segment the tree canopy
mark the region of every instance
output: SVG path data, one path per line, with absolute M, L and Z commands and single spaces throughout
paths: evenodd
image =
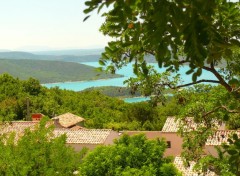
M 26 129 L 23 134 L 20 138 L 15 136 L 22 134 L 0 134 L 0 175 L 16 175 L 23 176 L 27 175 L 31 176 L 38 175 L 44 175 L 48 176 L 53 175 L 73 175 L 74 171 L 78 170 L 78 166 L 80 165 L 80 155 L 76 152 L 70 147 L 66 146 L 66 136 L 64 135 L 53 139 L 53 127 L 47 127 L 46 125 L 47 119 L 42 119 L 40 123 L 34 130 Z M 17 137 L 19 139 L 16 141 Z
M 87 7 L 84 12 L 88 14 L 97 8 L 99 13 L 104 6 L 110 7 L 108 11 L 103 14 L 105 21 L 101 28 L 102 33 L 113 38 L 113 41 L 109 42 L 100 60 L 103 65 L 107 64 L 111 61 L 107 68 L 113 71 L 130 62 L 134 62 L 134 70 L 137 75 L 143 73 L 147 79 L 150 73 L 145 60 L 144 56 L 149 55 L 153 55 L 158 63 L 159 67 L 166 67 L 171 71 L 178 71 L 179 67 L 186 63 L 189 67 L 187 74 L 192 74 L 193 84 L 205 82 L 218 83 L 225 87 L 228 91 L 237 93 L 239 81 L 235 76 L 239 76 L 238 59 L 239 55 L 240 15 L 240 8 L 239 3 L 225 0 L 217 0 L 211 1 L 197 0 L 193 1 L 185 0 L 181 1 L 177 0 L 172 1 L 168 0 L 162 0 L 158 1 L 152 0 L 147 1 L 129 0 L 109 1 L 94 0 L 85 2 Z M 197 77 L 201 75 L 203 69 L 210 72 L 215 75 L 216 80 L 197 80 Z M 223 64 L 226 77 L 222 75 L 220 71 L 215 67 L 219 67 Z M 172 85 L 167 81 L 168 87 L 178 87 L 179 85 Z
M 29 109 L 30 113 L 41 113 L 49 117 L 62 114 L 68 112 L 81 116 L 86 119 L 85 123 L 85 127 L 90 128 L 108 128 L 118 130 L 128 129 L 129 130 L 161 130 L 167 115 L 177 115 L 179 107 L 175 102 L 177 101 L 174 97 L 169 100 L 166 106 L 153 107 L 149 104 L 145 102 L 130 104 L 116 98 L 109 97 L 100 93 L 99 91 L 89 90 L 77 92 L 55 88 L 48 89 L 40 84 L 38 80 L 31 78 L 27 80 L 23 81 L 6 74 L 0 75 L 0 121 L 22 120 L 26 119 L 27 111 L 27 98 L 29 101 Z
M 171 158 L 166 158 L 163 156 L 166 146 L 166 142 L 162 140 L 147 140 L 145 136 L 142 134 L 131 137 L 124 135 L 111 146 L 101 146 L 97 148 L 93 151 L 87 154 L 82 163 L 80 169 L 80 175 L 85 176 L 105 175 L 106 176 L 114 175 L 118 176 L 123 175 L 125 176 L 130 175 L 139 176 L 143 175 L 148 176 L 160 175 L 167 176 L 175 176 L 180 174 L 171 162 Z
M 185 141 L 185 147 L 191 145 L 192 151 L 185 151 L 184 156 L 190 160 L 200 159 L 203 153 L 201 149 L 203 147 L 207 137 L 213 133 L 217 128 L 210 124 L 215 120 L 223 121 L 227 122 L 230 128 L 238 129 L 240 108 L 240 69 L 239 65 L 240 49 L 240 3 L 224 0 L 214 0 L 210 1 L 202 0 L 149 0 L 145 1 L 133 0 L 90 0 L 85 2 L 87 7 L 84 11 L 87 15 L 85 21 L 95 9 L 105 17 L 105 21 L 99 30 L 105 35 L 112 37 L 112 39 L 105 48 L 105 51 L 99 61 L 107 70 L 112 72 L 128 63 L 133 63 L 133 71 L 138 76 L 127 81 L 128 85 L 134 90 L 138 90 L 145 95 L 151 95 L 156 106 L 158 101 L 164 102 L 165 100 L 163 93 L 166 87 L 177 91 L 175 92 L 179 99 L 179 104 L 183 105 L 181 109 L 182 119 L 188 116 L 194 117 L 194 122 L 205 123 L 205 127 L 192 132 L 182 133 Z M 165 67 L 167 71 L 163 73 L 157 72 L 153 67 L 149 66 L 144 57 L 150 55 L 154 57 L 160 68 Z M 192 82 L 181 82 L 181 75 L 172 73 L 177 73 L 182 66 L 188 67 L 186 74 L 192 75 Z M 200 79 L 203 69 L 216 77 L 214 79 Z M 197 86 L 193 88 L 181 89 L 200 83 L 205 83 L 222 86 L 222 88 L 218 87 Z M 239 139 L 232 140 L 238 143 Z

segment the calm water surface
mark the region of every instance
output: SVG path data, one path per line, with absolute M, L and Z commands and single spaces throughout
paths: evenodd
M 64 82 L 58 83 L 42 84 L 45 86 L 49 88 L 58 86 L 60 89 L 64 89 L 76 91 L 80 91 L 91 87 L 110 86 L 120 86 L 124 87 L 127 86 L 123 84 L 123 81 L 129 79 L 129 78 L 134 76 L 132 68 L 132 64 L 130 64 L 125 67 L 121 69 L 116 72 L 118 74 L 124 75 L 124 77 L 119 78 L 115 78 L 103 80 L 82 81 L 76 82 Z M 188 71 L 188 67 L 186 66 L 182 66 L 184 67 L 181 67 L 179 72 L 182 76 L 183 81 L 186 83 L 191 82 L 192 79 L 190 75 L 185 75 L 186 71 Z M 216 80 L 216 79 L 213 74 L 210 73 L 203 70 L 201 77 L 198 79 L 211 79 Z M 128 98 L 124 100 L 127 102 L 136 102 L 149 100 L 149 98 L 141 97 L 137 97 L 133 98 Z M 98 62 L 84 62 L 80 63 L 83 64 L 95 67 L 99 67 L 99 66 Z M 163 69 L 158 68 L 157 63 L 153 63 L 152 65 L 160 72 L 166 71 Z

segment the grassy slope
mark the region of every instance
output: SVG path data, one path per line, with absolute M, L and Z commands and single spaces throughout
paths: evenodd
M 32 77 L 40 80 L 41 83 L 50 83 L 57 82 L 74 81 L 91 80 L 100 79 L 104 79 L 116 77 L 120 77 L 120 75 L 105 74 L 105 73 L 98 72 L 92 67 L 80 64 L 68 62 L 55 61 L 35 60 L 28 60 L 0 59 L 0 74 L 6 72 L 12 75 L 21 79 L 27 79 L 30 77 Z

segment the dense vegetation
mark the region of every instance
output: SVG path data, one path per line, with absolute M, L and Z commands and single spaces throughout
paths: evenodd
M 134 95 L 132 91 L 131 93 L 131 88 L 127 87 L 123 87 L 109 86 L 103 86 L 101 87 L 94 87 L 85 89 L 84 91 L 91 91 L 93 90 L 98 91 L 103 94 L 111 97 L 130 97 L 135 96 L 133 97 L 140 96 L 141 96 L 140 92 L 134 92 Z
M 112 78 L 122 76 L 120 75 L 114 74 L 116 75 L 111 74 L 107 74 L 102 72 L 98 72 L 95 68 L 85 65 L 76 63 L 57 61 L 49 61 L 33 60 L 29 60 L 25 59 L 25 60 L 3 59 L 0 59 L 0 74 L 4 73 L 8 73 L 12 75 L 21 79 L 25 79 L 25 80 L 31 77 L 38 79 L 42 83 L 67 82 L 65 81 L 79 81 L 88 80 L 105 79 Z
M 240 59 L 239 41 L 240 35 L 240 9 L 239 2 L 235 2 L 224 0 L 201 1 L 197 0 L 163 0 L 159 1 L 151 0 L 147 1 L 129 0 L 108 1 L 102 0 L 90 0 L 85 3 L 87 7 L 84 12 L 89 13 L 95 10 L 105 9 L 103 16 L 107 17 L 100 30 L 106 35 L 112 37 L 113 41 L 109 42 L 99 62 L 112 72 L 131 62 L 135 62 L 133 70 L 137 77 L 129 80 L 129 84 L 133 90 L 138 90 L 145 95 L 151 95 L 154 100 L 152 106 L 146 104 L 127 105 L 120 101 L 111 99 L 97 92 L 86 92 L 77 94 L 57 89 L 41 89 L 36 95 L 35 86 L 33 92 L 30 86 L 22 86 L 24 90 L 29 90 L 33 108 L 45 111 L 48 115 L 67 110 L 74 111 L 78 114 L 84 114 L 87 119 L 87 126 L 92 127 L 111 127 L 117 129 L 158 129 L 162 121 L 160 109 L 169 114 L 178 115 L 184 123 L 185 117 L 192 116 L 197 124 L 197 130 L 184 130 L 180 131 L 184 141 L 183 154 L 187 162 L 194 160 L 198 162 L 200 171 L 210 169 L 220 175 L 240 175 L 240 138 L 235 134 L 228 140 L 229 144 L 221 146 L 218 157 L 206 156 L 202 149 L 208 137 L 216 131 L 216 127 L 213 122 L 226 122 L 229 128 L 235 129 L 239 127 L 240 101 Z M 21 117 L 23 103 L 17 104 L 19 100 L 27 91 L 22 92 L 16 96 L 13 91 L 5 88 L 2 97 L 5 116 L 10 118 Z M 180 81 L 180 74 L 171 79 L 171 73 L 176 73 L 184 63 L 190 68 L 185 74 L 192 74 L 192 82 L 184 84 Z M 146 55 L 151 55 L 158 63 L 159 67 L 166 67 L 168 72 L 158 73 L 153 67 L 149 66 L 145 58 Z M 169 103 L 163 93 L 166 88 L 174 89 L 176 94 Z M 206 79 L 199 79 L 203 69 L 215 76 L 216 80 Z M 221 86 L 198 86 L 182 90 L 182 88 L 200 83 L 211 83 Z M 145 173 L 141 169 L 140 171 L 133 169 L 126 173 Z M 13 109 L 6 109 L 16 102 Z M 108 12 L 104 7 L 111 7 Z M 223 62 L 225 67 L 219 69 Z M 10 88 L 15 86 L 9 83 Z M 3 97 L 8 93 L 6 100 Z M 16 117 L 15 112 L 20 113 Z M 16 80 L 11 80 L 14 84 Z M 17 86 L 21 91 L 21 86 Z M 162 105 L 166 105 L 165 109 Z
M 176 103 L 176 99 L 169 100 L 166 106 L 152 107 L 152 105 L 147 102 L 130 104 L 116 98 L 112 98 L 102 94 L 97 91 L 88 91 L 78 92 L 63 90 L 56 88 L 48 89 L 40 85 L 38 80 L 31 78 L 25 81 L 22 81 L 7 74 L 0 75 L 0 120 L 21 120 L 26 118 L 26 103 L 27 97 L 30 101 L 30 112 L 35 113 L 35 112 L 42 113 L 50 117 L 68 112 L 71 112 L 86 118 L 86 127 L 91 128 L 112 128 L 116 130 L 128 129 L 131 130 L 161 130 L 167 116 L 170 115 L 177 115 L 180 107 Z
M 14 140 L 18 134 L 0 134 L 0 175 L 14 175 L 23 176 L 30 175 L 28 176 L 41 175 L 49 176 L 52 175 L 73 175 L 73 172 L 77 170 L 80 164 L 80 154 L 76 153 L 72 148 L 66 146 L 66 136 L 62 136 L 49 140 L 49 137 L 52 136 L 53 127 L 45 128 L 46 122 L 44 118 L 34 131 L 27 129 L 24 133 L 22 137 L 20 137 L 18 141 Z
M 197 129 L 192 131 L 182 130 L 181 134 L 184 140 L 184 150 L 183 155 L 188 162 L 193 160 L 197 162 L 202 159 L 207 158 L 202 150 L 207 139 L 217 129 L 213 122 L 216 121 L 221 122 L 223 121 L 233 128 L 239 128 L 240 100 L 240 40 L 240 2 L 235 1 L 219 0 L 206 1 L 202 0 L 164 0 L 158 1 L 152 0 L 146 1 L 130 0 L 107 1 L 101 0 L 90 0 L 85 2 L 87 7 L 84 11 L 87 15 L 84 21 L 90 16 L 89 13 L 97 9 L 98 13 L 103 9 L 105 20 L 100 29 L 104 35 L 111 36 L 113 40 L 109 42 L 100 60 L 101 64 L 113 72 L 124 65 L 134 61 L 135 64 L 133 70 L 137 77 L 129 80 L 129 85 L 143 94 L 155 96 L 155 106 L 160 102 L 164 103 L 165 99 L 163 93 L 166 88 L 170 88 L 174 90 L 178 93 L 185 87 L 202 83 L 209 83 L 221 86 L 214 88 L 206 88 L 198 87 L 192 93 L 190 89 L 180 95 L 181 102 L 185 105 L 184 112 L 180 119 L 184 122 L 188 116 L 194 117 L 194 121 L 197 125 Z M 240 149 L 240 139 L 235 135 L 229 141 L 229 145 L 221 148 L 224 152 L 220 153 L 219 158 L 212 165 L 202 164 L 205 168 L 198 167 L 203 170 L 207 168 L 220 175 L 240 175 L 240 169 L 239 165 L 240 157 L 239 153 Z M 185 64 L 189 68 L 186 74 L 192 75 L 192 80 L 188 83 L 181 82 L 181 75 L 178 75 L 171 79 L 172 73 L 178 73 L 180 67 Z M 146 55 L 152 55 L 158 63 L 159 67 L 166 67 L 167 72 L 160 73 L 148 64 L 144 57 Z M 214 75 L 215 79 L 203 79 L 199 78 L 204 70 L 210 74 Z M 228 158 L 223 162 L 218 162 L 224 157 Z M 104 7 L 111 7 L 107 11 Z M 183 129 L 187 124 L 183 123 Z
M 165 141 L 159 139 L 157 140 L 147 140 L 144 135 L 138 135 L 131 137 L 123 135 L 119 140 L 115 141 L 115 144 L 110 146 L 102 146 L 97 148 L 93 151 L 88 154 L 83 160 L 83 162 L 80 167 L 80 175 L 85 176 L 105 175 L 124 176 L 134 175 L 135 176 L 176 176 L 181 174 L 177 170 L 172 163 L 170 158 L 164 158 L 163 156 L 166 146 Z
M 174 166 L 171 159 L 163 156 L 166 146 L 165 140 L 147 140 L 144 135 L 138 135 L 131 137 L 125 135 L 116 141 L 114 145 L 110 146 L 101 146 L 88 153 L 88 149 L 83 149 L 78 153 L 66 145 L 66 136 L 64 135 L 56 138 L 52 138 L 53 134 L 53 126 L 46 126 L 47 119 L 44 118 L 33 131 L 27 128 L 23 134 L 4 134 L 0 135 L 0 175 L 14 175 L 23 176 L 27 175 L 31 176 L 40 175 L 48 176 L 63 175 L 99 176 L 110 175 L 128 175 L 133 174 L 137 176 L 143 175 L 150 176 L 155 175 L 170 176 L 181 175 Z M 14 140 L 16 135 L 22 135 L 18 140 Z

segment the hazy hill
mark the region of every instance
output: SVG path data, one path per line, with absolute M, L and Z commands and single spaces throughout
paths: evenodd
M 103 49 L 73 49 L 69 50 L 58 50 L 42 51 L 38 51 L 32 52 L 33 54 L 44 55 L 53 55 L 57 56 L 62 55 L 71 55 L 76 56 L 93 55 L 99 55 L 105 50 Z
M 54 60 L 70 62 L 96 62 L 99 60 L 100 56 L 100 54 L 98 55 L 85 55 L 81 56 L 67 55 L 61 55 L 57 56 L 53 55 L 38 55 L 27 52 L 14 51 L 10 51 L 8 52 L 0 52 L 0 59 L 23 59 L 40 60 Z
M 4 52 L 0 52 L 0 58 L 5 59 L 3 58 L 8 59 L 41 59 L 41 56 L 40 55 L 36 55 L 31 53 L 18 51 L 4 51 L 6 52 L 2 51 Z
M 28 60 L 4 59 L 0 59 L 0 74 L 4 73 L 8 73 L 12 75 L 21 79 L 27 79 L 31 77 L 39 79 L 41 83 L 65 82 L 68 81 L 78 81 L 89 80 L 104 79 L 116 77 L 121 77 L 121 75 L 106 74 L 101 72 L 96 71 L 96 69 L 92 67 L 80 64 L 78 64 L 70 62 L 54 61 L 34 60 Z
M 75 62 L 98 62 L 101 57 L 101 52 L 104 50 L 98 49 L 92 49 L 90 50 L 66 50 L 48 51 L 36 52 L 32 53 L 28 52 L 14 51 L 0 52 L 0 59 L 22 59 L 41 60 L 52 60 L 56 61 Z M 149 62 L 156 62 L 154 57 L 152 56 L 146 56 L 146 60 Z

